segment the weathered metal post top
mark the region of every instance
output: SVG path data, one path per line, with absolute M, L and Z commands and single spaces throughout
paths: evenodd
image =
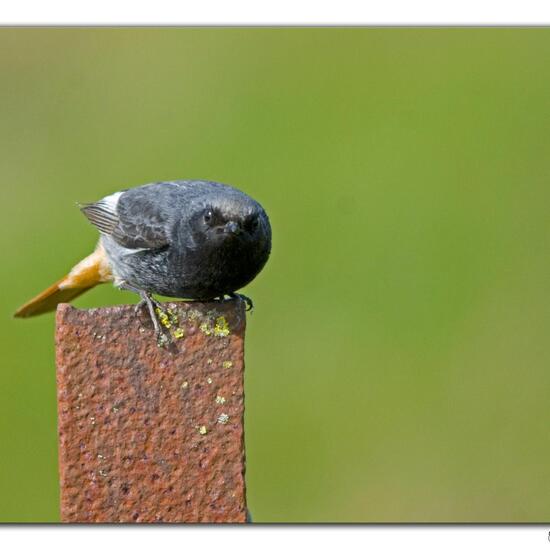
M 67 522 L 246 522 L 244 433 L 243 424 L 244 402 L 243 377 L 244 361 L 245 305 L 240 299 L 221 303 L 178 302 L 165 304 L 167 315 L 163 323 L 173 336 L 171 345 L 159 348 L 146 312 L 136 313 L 133 306 L 80 310 L 63 303 L 57 309 L 56 349 L 59 427 L 59 459 L 61 486 L 61 520 Z

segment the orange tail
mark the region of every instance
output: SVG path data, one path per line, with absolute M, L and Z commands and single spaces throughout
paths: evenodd
M 55 310 L 59 303 L 68 302 L 72 300 L 93 286 L 82 288 L 60 288 L 67 278 L 65 277 L 39 294 L 19 308 L 15 313 L 13 317 L 24 318 L 34 316 Z
M 103 248 L 100 244 L 93 253 L 75 266 L 69 274 L 23 305 L 15 312 L 14 316 L 20 318 L 30 317 L 55 310 L 59 303 L 70 301 L 98 284 L 112 280 L 112 275 Z

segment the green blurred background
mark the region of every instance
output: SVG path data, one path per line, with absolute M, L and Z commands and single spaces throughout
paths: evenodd
M 0 521 L 58 521 L 55 376 L 52 314 L 24 322 L 10 318 L 17 306 L 62 275 L 94 246 L 97 234 L 75 207 L 75 201 L 89 202 L 120 189 L 162 179 L 205 178 L 233 184 L 261 201 L 270 215 L 274 233 L 273 256 L 262 274 L 245 290 L 257 304 L 247 331 L 246 428 L 248 499 L 255 522 L 550 521 L 550 340 L 550 215 L 550 29 L 222 29 L 0 29 L 0 189 L 2 250 L 0 328 L 4 345 L 0 373 Z M 105 285 L 75 301 L 84 307 L 136 301 L 134 297 Z

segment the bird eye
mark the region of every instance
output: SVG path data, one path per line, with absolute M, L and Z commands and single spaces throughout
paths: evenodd
M 206 223 L 210 223 L 212 220 L 213 215 L 212 214 L 212 210 L 211 212 L 210 210 L 206 212 L 204 216 L 204 220 Z
M 250 218 L 246 221 L 245 227 L 247 231 L 252 232 L 253 232 L 257 229 L 258 225 L 258 219 L 255 215 L 254 217 Z

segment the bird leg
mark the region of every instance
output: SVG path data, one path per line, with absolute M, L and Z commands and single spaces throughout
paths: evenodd
M 159 321 L 159 316 L 163 319 L 166 315 L 160 303 L 153 299 L 151 293 L 145 291 L 131 285 L 125 281 L 123 281 L 117 285 L 120 290 L 128 290 L 137 293 L 141 298 L 140 302 L 134 307 L 136 314 L 146 304 L 150 318 L 153 324 L 158 345 L 161 346 L 168 342 L 168 338 L 162 329 L 161 324 Z

